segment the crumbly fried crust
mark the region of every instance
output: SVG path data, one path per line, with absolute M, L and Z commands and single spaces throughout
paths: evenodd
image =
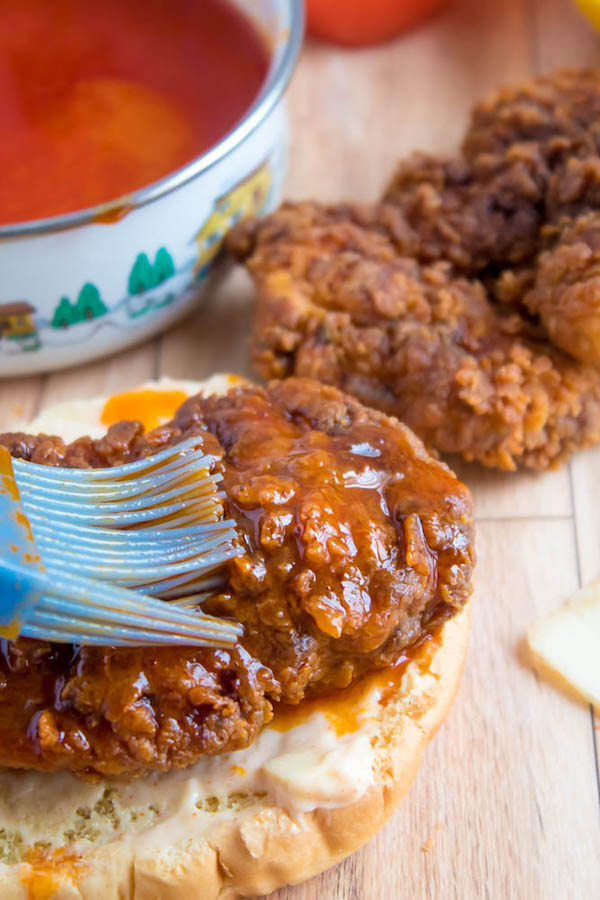
M 548 247 L 537 256 L 535 264 L 517 271 L 507 270 L 503 272 L 495 289 L 500 301 L 524 305 L 529 312 L 540 319 L 551 341 L 558 347 L 580 360 L 596 365 L 600 360 L 600 211 L 585 212 L 575 218 L 564 217 L 545 229 L 543 235 Z
M 402 209 L 419 238 L 418 256 L 428 260 L 445 258 L 472 275 L 494 264 L 515 264 L 532 258 L 539 248 L 538 233 L 546 221 L 575 208 L 579 211 L 590 201 L 590 185 L 584 183 L 588 161 L 597 159 L 600 142 L 600 74 L 596 71 L 565 71 L 497 91 L 475 106 L 463 143 L 461 158 L 445 160 L 418 153 L 401 162 L 384 198 Z
M 350 206 L 324 207 L 314 203 L 287 204 L 265 222 L 247 222 L 229 236 L 229 249 L 249 266 L 258 290 L 254 356 L 260 373 L 267 376 L 308 375 L 351 391 L 364 402 L 404 419 L 430 446 L 503 468 L 556 466 L 577 449 L 600 440 L 600 283 L 598 274 L 600 207 L 600 73 L 564 72 L 497 92 L 475 108 L 460 158 L 450 161 L 416 153 L 401 163 L 381 203 L 355 211 Z
M 539 468 L 558 464 L 577 448 L 600 440 L 600 373 L 576 362 L 538 337 L 536 330 L 523 316 L 494 306 L 481 283 L 456 276 L 447 264 L 422 265 L 397 253 L 394 241 L 380 233 L 348 222 L 345 211 L 333 225 L 334 209 L 324 210 L 324 225 L 320 224 L 316 205 L 287 206 L 255 230 L 255 249 L 247 264 L 257 283 L 258 301 L 255 335 L 255 361 L 262 374 L 283 377 L 293 374 L 314 377 L 348 391 L 366 403 L 397 415 L 435 448 L 506 469 L 522 465 Z
M 569 69 L 527 80 L 515 86 L 504 87 L 490 94 L 474 107 L 462 149 L 464 157 L 471 163 L 492 170 L 499 170 L 508 162 L 515 147 L 526 145 L 536 149 L 540 163 L 553 170 L 574 156 L 582 158 L 597 155 L 600 144 L 600 71 L 596 69 L 583 70 Z
M 545 181 L 540 177 L 539 160 L 536 152 L 526 146 L 513 151 L 510 164 L 484 175 L 462 159 L 446 160 L 416 153 L 400 163 L 383 199 L 402 212 L 416 237 L 416 256 L 423 261 L 448 260 L 461 272 L 475 274 L 493 265 L 517 264 L 529 259 L 536 250 L 538 233 L 543 221 L 541 206 Z
M 246 629 L 240 646 L 230 651 L 169 648 L 120 649 L 59 647 L 35 641 L 2 642 L 0 656 L 0 765 L 69 770 L 82 774 L 118 775 L 189 765 L 199 757 L 247 746 L 270 715 L 273 701 L 299 702 L 304 696 L 343 688 L 365 673 L 395 662 L 403 649 L 462 608 L 468 600 L 474 555 L 470 494 L 445 465 L 430 458 L 409 429 L 331 388 L 306 380 L 294 379 L 265 389 L 245 386 L 218 397 L 196 395 L 181 406 L 172 422 L 144 436 L 140 423 L 118 423 L 98 442 L 86 437 L 67 446 L 57 437 L 0 434 L 0 442 L 16 456 L 48 465 L 105 466 L 138 459 L 200 431 L 219 459 L 228 514 L 236 520 L 244 553 L 228 564 L 227 590 L 206 608 L 239 620 Z
M 596 278 L 595 246 L 588 223 L 581 221 L 600 208 L 600 71 L 564 71 L 497 91 L 475 107 L 464 141 L 462 158 L 448 162 L 417 154 L 401 164 L 386 193 L 386 199 L 398 207 L 417 236 L 417 257 L 427 260 L 448 259 L 465 273 L 484 278 L 494 269 L 510 267 L 506 277 L 512 288 L 502 295 L 539 317 L 551 341 L 577 359 L 599 365 L 598 319 L 600 314 L 600 286 Z M 525 264 L 531 267 L 530 279 L 537 283 L 533 296 L 518 293 L 511 277 L 512 267 Z M 570 263 L 576 267 L 576 275 L 564 276 Z

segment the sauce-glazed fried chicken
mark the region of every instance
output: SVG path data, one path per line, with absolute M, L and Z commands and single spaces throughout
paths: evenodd
M 332 389 L 309 380 L 291 379 L 264 389 L 246 386 L 219 397 L 193 397 L 182 406 L 171 423 L 145 435 L 138 423 L 118 423 L 99 442 L 84 438 L 66 447 L 58 438 L 6 433 L 0 440 L 14 455 L 52 466 L 107 466 L 138 459 L 200 431 L 206 435 L 207 447 L 219 457 L 228 514 L 236 520 L 244 553 L 227 564 L 226 590 L 206 606 L 211 612 L 234 617 L 246 627 L 240 646 L 233 650 L 73 648 L 34 641 L 3 642 L 0 657 L 0 765 L 115 775 L 188 765 L 204 754 L 213 754 L 249 745 L 279 699 L 288 702 L 345 687 L 365 673 L 394 663 L 404 649 L 467 603 L 474 556 L 470 494 L 445 465 L 430 458 L 410 429 Z
M 369 208 L 325 207 L 312 203 L 288 204 L 265 221 L 241 223 L 228 238 L 231 252 L 246 263 L 256 283 L 258 298 L 254 345 L 256 365 L 264 376 L 308 375 L 350 391 L 362 401 L 400 417 L 434 448 L 505 469 L 556 466 L 575 450 L 600 441 L 600 156 L 600 73 L 565 72 L 497 92 L 475 108 L 460 158 L 447 160 L 416 154 L 401 163 L 382 202 Z

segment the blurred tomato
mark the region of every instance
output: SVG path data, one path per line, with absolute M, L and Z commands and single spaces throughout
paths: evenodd
M 398 33 L 415 25 L 436 10 L 446 5 L 447 0 L 306 0 L 308 33 L 315 37 L 348 46 L 360 46 L 388 39 Z
M 584 14 L 599 31 L 600 29 L 600 0 L 575 0 L 576 4 Z

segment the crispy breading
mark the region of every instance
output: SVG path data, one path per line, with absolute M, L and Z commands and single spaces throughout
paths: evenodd
M 540 211 L 543 189 L 540 184 L 537 155 L 528 148 L 522 148 L 505 170 L 491 172 L 485 178 L 462 159 L 440 159 L 417 152 L 400 163 L 383 199 L 400 210 L 414 233 L 416 240 L 416 255 L 424 261 L 449 260 L 458 270 L 473 275 L 492 265 L 517 264 L 530 259 L 537 246 L 537 236 L 543 220 Z
M 538 331 L 523 315 L 495 304 L 481 282 L 456 275 L 448 263 L 423 264 L 399 254 L 393 240 L 376 227 L 372 229 L 349 222 L 346 207 L 337 216 L 334 209 L 310 205 L 287 205 L 265 222 L 255 224 L 253 253 L 246 262 L 256 282 L 258 297 L 254 343 L 254 359 L 261 374 L 282 378 L 293 374 L 314 377 L 354 394 L 363 402 L 393 414 L 408 424 L 430 445 L 446 453 L 458 452 L 489 465 L 511 470 L 519 464 L 541 469 L 562 462 L 576 449 L 600 441 L 600 372 L 577 362 L 539 337 Z
M 574 219 L 565 217 L 544 230 L 544 237 L 548 247 L 537 255 L 533 264 L 518 271 L 508 269 L 503 272 L 495 287 L 496 296 L 505 303 L 522 304 L 541 321 L 549 338 L 555 345 L 578 359 L 597 365 L 600 360 L 600 210 L 584 213 Z
M 384 198 L 398 207 L 417 236 L 417 256 L 424 260 L 447 259 L 466 274 L 485 278 L 492 269 L 509 268 L 505 278 L 511 289 L 502 289 L 502 299 L 524 307 L 539 317 L 551 341 L 577 359 L 600 365 L 598 322 L 600 315 L 600 284 L 596 276 L 594 227 L 581 218 L 600 208 L 600 71 L 563 71 L 497 91 L 474 108 L 459 159 L 446 161 L 417 154 L 400 164 Z M 515 265 L 530 265 L 534 294 L 525 296 L 516 291 L 517 282 L 510 273 Z M 566 275 L 571 263 L 577 274 Z
M 474 108 L 461 156 L 451 161 L 417 153 L 401 162 L 381 202 L 369 208 L 324 207 L 314 203 L 288 204 L 264 222 L 245 223 L 229 236 L 229 249 L 248 265 L 257 285 L 258 301 L 255 334 L 255 358 L 260 372 L 265 376 L 310 375 L 345 388 L 365 402 L 403 418 L 430 446 L 503 468 L 555 466 L 577 449 L 600 441 L 600 221 L 600 76 L 599 72 L 562 72 L 497 92 Z

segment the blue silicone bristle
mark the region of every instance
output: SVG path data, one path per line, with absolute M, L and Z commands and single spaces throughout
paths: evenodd
M 148 458 L 110 469 L 55 469 L 12 458 L 0 447 L 0 627 L 5 636 L 21 635 L 56 641 L 124 646 L 171 643 L 229 646 L 239 638 L 241 626 L 203 615 L 196 609 L 201 601 L 220 587 L 223 564 L 240 552 L 234 522 L 223 519 L 222 494 L 218 491 L 219 475 L 212 472 L 214 460 L 204 452 L 200 435 Z

